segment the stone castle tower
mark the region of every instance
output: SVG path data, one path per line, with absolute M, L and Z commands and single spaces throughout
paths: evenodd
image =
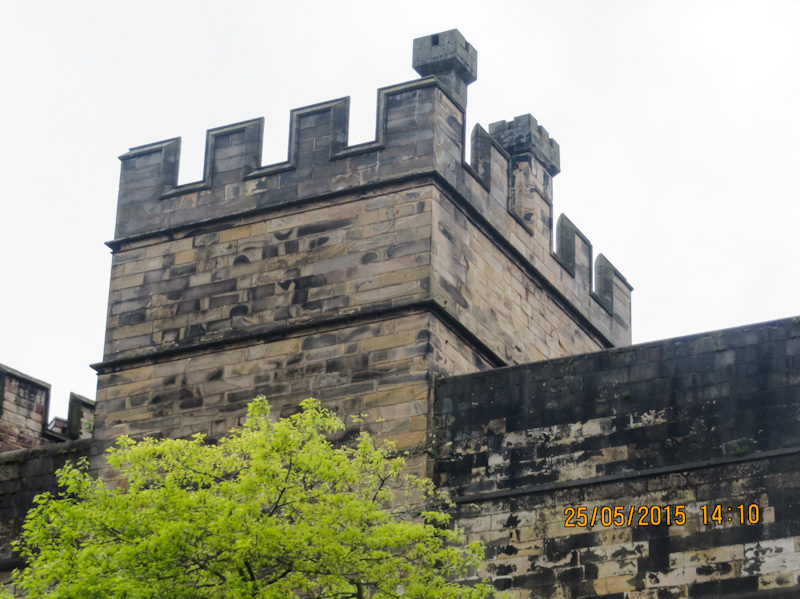
M 112 270 L 104 361 L 94 366 L 99 374 L 95 436 L 99 453 L 120 434 L 182 436 L 200 431 L 216 437 L 234 427 L 248 400 L 262 393 L 284 414 L 305 397 L 315 396 L 340 414 L 365 413 L 404 449 L 426 447 L 432 426 L 432 383 L 435 378 L 630 344 L 630 285 L 602 254 L 594 258 L 590 241 L 563 215 L 556 222 L 558 246 L 554 249 L 552 178 L 560 171 L 559 146 L 530 114 L 474 129 L 470 137 L 472 162 L 465 163 L 467 88 L 477 77 L 477 52 L 456 29 L 414 40 L 412 65 L 423 78 L 379 90 L 375 141 L 348 146 L 348 97 L 292 110 L 287 161 L 261 166 L 262 118 L 208 130 L 203 181 L 177 186 L 180 138 L 134 148 L 123 156 Z
M 30 431 L 43 431 L 47 385 L 0 365 L 0 418 L 16 427 L 15 451 L 0 453 L 0 584 L 19 563 L 9 547 L 36 492 L 56 489 L 54 470 L 68 460 L 89 455 L 97 472 L 104 473 L 103 451 L 120 435 L 183 437 L 200 431 L 216 438 L 236 426 L 250 398 L 264 393 L 280 415 L 293 412 L 301 399 L 314 395 L 341 415 L 368 413 L 367 426 L 414 453 L 412 467 L 452 493 L 457 524 L 488 547 L 484 575 L 516 599 L 702 599 L 786 599 L 800 596 L 800 317 L 630 346 L 630 284 L 564 215 L 556 221 L 554 244 L 552 179 L 560 170 L 559 147 L 530 114 L 472 130 L 470 163 L 465 163 L 467 88 L 476 76 L 476 52 L 456 30 L 414 40 L 413 66 L 423 78 L 379 90 L 375 141 L 349 147 L 347 98 L 292 110 L 287 162 L 261 166 L 262 120 L 248 121 L 208 131 L 203 181 L 177 186 L 179 138 L 135 148 L 123 156 L 104 359 L 100 364 L 93 438 L 77 439 L 92 408 L 84 401 L 59 445 L 37 447 Z

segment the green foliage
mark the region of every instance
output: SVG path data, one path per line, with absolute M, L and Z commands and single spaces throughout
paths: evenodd
M 86 460 L 57 472 L 64 493 L 38 495 L 17 547 L 29 566 L 15 575 L 16 590 L 31 598 L 212 598 L 317 599 L 451 598 L 482 599 L 492 595 L 487 584 L 471 586 L 451 581 L 467 576 L 479 565 L 484 553 L 480 544 L 463 545 L 462 534 L 448 528 L 449 516 L 430 507 L 437 498 L 429 481 L 404 476 L 404 461 L 378 446 L 365 432 L 353 447 L 334 447 L 325 436 L 343 429 L 343 423 L 313 400 L 305 400 L 299 413 L 274 423 L 266 400 L 261 396 L 250 405 L 246 425 L 216 444 L 207 444 L 201 434 L 189 440 L 120 439 L 109 452 L 108 463 L 123 474 L 128 484 L 114 489 L 89 475 Z

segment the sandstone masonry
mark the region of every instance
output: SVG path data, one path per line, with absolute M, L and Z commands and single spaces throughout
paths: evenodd
M 379 90 L 375 142 L 347 145 L 349 99 L 333 100 L 292 111 L 288 161 L 271 166 L 260 165 L 262 121 L 257 119 L 208 131 L 204 180 L 177 186 L 180 139 L 138 147 L 123 155 L 116 233 L 104 361 L 99 365 L 96 455 L 121 434 L 182 436 L 199 431 L 217 437 L 236 425 L 249 399 L 264 393 L 283 415 L 295 409 L 300 398 L 315 396 L 342 415 L 367 412 L 373 430 L 388 434 L 404 449 L 425 449 L 430 441 L 431 382 L 437 377 L 601 349 L 630 342 L 630 285 L 602 255 L 593 260 L 591 243 L 565 218 L 559 220 L 560 247 L 553 249 L 552 178 L 560 169 L 559 147 L 530 115 L 492 125 L 493 135 L 477 126 L 472 134 L 472 164 L 464 163 L 467 87 L 475 78 L 477 53 L 456 30 L 415 40 L 414 66 L 424 78 Z
M 452 491 L 458 504 L 458 522 L 475 538 L 483 540 L 490 549 L 485 574 L 518 597 L 608 597 L 635 599 L 714 597 L 797 597 L 800 593 L 800 522 L 796 508 L 800 500 L 800 375 L 800 319 L 785 320 L 443 379 L 436 388 L 436 482 Z M 675 506 L 683 506 L 684 518 L 675 518 Z M 587 522 L 571 510 L 585 508 Z M 666 507 L 672 508 L 671 524 L 667 525 Z
M 11 523 L 4 534 L 0 571 L 14 563 L 7 544 L 35 492 L 55 487 L 52 471 L 66 460 L 88 455 L 97 474 L 112 477 L 102 453 L 119 435 L 183 437 L 200 431 L 216 439 L 238 424 L 250 399 L 264 393 L 280 416 L 293 413 L 302 399 L 313 395 L 341 416 L 367 413 L 366 424 L 352 425 L 341 434 L 344 441 L 364 426 L 414 453 L 409 467 L 449 489 L 457 500 L 456 521 L 490 548 L 483 574 L 515 598 L 606 599 L 772 598 L 800 596 L 799 435 L 800 405 L 800 329 L 797 318 L 631 347 L 631 285 L 568 218 L 553 216 L 553 179 L 560 171 L 560 147 L 530 114 L 472 129 L 470 160 L 465 162 L 467 89 L 477 76 L 477 51 L 455 29 L 414 40 L 413 65 L 422 78 L 379 90 L 375 141 L 350 146 L 347 139 L 349 99 L 343 98 L 292 110 L 287 161 L 261 165 L 261 118 L 208 130 L 203 180 L 178 186 L 180 138 L 133 148 L 123 156 L 113 256 L 104 357 L 98 365 L 97 413 L 91 442 L 75 441 L 61 446 L 0 454 L 0 517 Z M 43 387 L 13 405 L 35 414 Z M 39 427 L 42 419 L 16 417 L 18 427 Z M 600 517 L 581 523 L 578 508 Z

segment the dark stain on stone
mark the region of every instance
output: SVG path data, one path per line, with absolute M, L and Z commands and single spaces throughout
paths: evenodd
M 696 571 L 698 575 L 709 576 L 717 573 L 722 574 L 729 574 L 732 570 L 732 565 L 727 562 L 717 563 L 697 566 Z
M 206 326 L 202 324 L 196 324 L 188 327 L 188 329 L 185 338 L 190 339 L 204 335 L 206 332 Z
M 562 584 L 570 585 L 582 581 L 584 578 L 584 569 L 581 567 L 573 567 L 562 570 L 558 573 L 558 581 Z
M 317 238 L 310 241 L 309 245 L 309 249 L 312 250 L 316 248 L 325 245 L 329 241 L 329 237 L 325 236 L 321 236 Z
M 499 553 L 499 554 L 504 555 L 516 555 L 519 551 L 516 547 L 510 544 L 500 548 Z
M 273 296 L 275 293 L 275 283 L 268 283 L 260 286 L 248 289 L 248 295 L 251 300 L 255 300 L 262 299 Z
M 438 279 L 440 285 L 448 295 L 454 299 L 458 305 L 466 309 L 469 305 L 466 299 L 460 291 L 448 281 L 444 278 L 440 276 Z
M 177 307 L 176 315 L 192 314 L 196 313 L 200 311 L 200 299 L 195 299 L 193 300 L 189 300 L 179 303 Z
M 119 326 L 129 326 L 139 324 L 145 322 L 146 318 L 146 310 L 144 309 L 134 311 L 122 313 L 119 318 Z
M 292 305 L 297 305 L 306 303 L 308 300 L 308 289 L 301 289 L 297 290 L 293 293 L 291 301 Z
M 456 242 L 455 238 L 454 237 L 447 227 L 445 227 L 441 222 L 439 225 L 439 229 L 442 234 L 451 244 L 455 244 Z
M 351 374 L 367 366 L 367 354 L 356 354 L 354 355 L 341 357 L 327 360 L 326 363 L 325 371 L 330 373 L 335 372 Z
M 197 271 L 197 263 L 190 263 L 177 266 L 170 268 L 169 273 L 170 278 L 174 278 L 183 276 L 194 275 Z
M 513 573 L 517 568 L 511 564 L 499 564 L 496 570 L 496 574 L 501 576 L 506 575 Z
M 344 218 L 314 223 L 298 227 L 297 236 L 299 237 L 326 232 L 328 231 L 350 227 L 354 222 L 354 218 Z
M 318 349 L 316 348 L 326 347 L 337 343 L 337 334 L 325 333 L 317 335 L 305 337 L 302 342 L 301 346 L 303 350 Z
M 181 400 L 179 405 L 180 409 L 190 409 L 202 406 L 203 402 L 202 397 L 195 397 L 192 392 L 184 388 L 181 392 Z
M 147 394 L 138 394 L 128 397 L 128 401 L 131 407 L 137 407 L 143 405 L 147 400 Z
M 302 308 L 307 311 L 317 311 L 322 309 L 323 305 L 323 300 L 311 300 L 302 304 Z
M 504 524 L 504 528 L 514 528 L 521 522 L 518 516 L 514 514 L 510 514 L 508 518 Z
M 230 317 L 245 316 L 248 312 L 248 307 L 245 305 L 234 306 L 230 311 Z
M 209 308 L 213 309 L 218 307 L 227 305 L 237 303 L 239 299 L 239 294 L 231 294 L 227 295 L 210 297 Z
M 326 279 L 325 275 L 319 274 L 314 275 L 310 275 L 301 277 L 295 281 L 295 289 L 298 290 L 309 289 L 309 288 L 322 286 L 326 283 Z

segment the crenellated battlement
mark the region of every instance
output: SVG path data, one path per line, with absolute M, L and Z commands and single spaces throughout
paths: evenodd
M 576 331 L 600 348 L 630 343 L 630 285 L 602 254 L 594 258 L 590 242 L 565 216 L 558 219 L 557 235 L 553 234 L 552 179 L 560 170 L 559 146 L 530 114 L 491 124 L 488 132 L 478 125 L 471 134 L 471 163 L 465 162 L 467 87 L 477 75 L 477 51 L 455 30 L 415 39 L 413 65 L 423 78 L 378 90 L 375 140 L 349 146 L 349 98 L 341 98 L 291 110 L 287 159 L 275 164 L 261 165 L 264 120 L 260 118 L 208 130 L 202 179 L 178 186 L 180 137 L 138 147 L 121 156 L 122 165 L 115 240 L 108 244 L 119 254 L 174 240 L 194 240 L 187 248 L 204 246 L 198 237 L 212 235 L 221 241 L 232 237 L 224 229 L 262 230 L 264 220 L 325 210 L 362 198 L 378 198 L 392 190 L 430 186 L 438 190 L 420 210 L 429 212 L 432 226 L 427 244 L 433 256 L 430 281 L 410 295 L 416 301 L 430 301 L 461 322 L 494 353 L 491 363 L 512 363 L 547 357 L 568 347 Z M 137 274 L 151 264 L 122 265 L 140 258 L 120 255 L 115 263 L 122 278 L 117 292 L 123 304 L 141 306 L 136 317 L 126 316 L 109 322 L 124 328 L 109 335 L 106 359 L 177 348 L 249 331 L 274 330 L 280 322 L 322 320 L 326 314 L 300 307 L 277 313 L 255 314 L 265 303 L 241 304 L 254 298 L 250 279 L 231 280 L 224 290 L 237 293 L 238 311 L 230 315 L 199 298 L 185 301 L 200 292 L 178 292 L 178 286 L 207 285 L 210 292 L 220 287 L 229 270 L 216 271 L 231 243 L 214 251 L 214 262 L 199 264 L 184 283 L 169 281 L 190 271 L 160 257 L 162 272 Z M 529 347 L 497 329 L 522 326 L 514 321 L 492 323 L 484 316 L 493 302 L 506 299 L 482 297 L 482 286 L 493 287 L 492 281 L 475 278 L 477 237 L 485 238 L 521 276 L 522 286 L 517 292 L 523 313 L 532 294 L 541 296 L 541 316 L 551 319 L 551 329 Z M 282 248 L 279 233 L 267 233 L 236 259 L 237 274 L 246 260 L 249 271 L 277 268 L 272 262 L 257 267 L 252 261 L 296 251 L 295 244 Z M 363 312 L 368 306 L 349 299 L 318 304 L 331 307 L 330 317 Z M 141 280 L 146 285 L 140 300 L 124 286 Z M 451 264 L 436 264 L 437 256 L 450 256 Z M 460 229 L 454 244 L 446 231 Z M 370 269 L 363 267 L 343 276 L 355 276 Z M 303 266 L 299 277 L 317 267 Z M 396 207 L 391 214 L 397 219 L 403 211 Z M 344 239 L 366 233 L 349 232 Z M 191 250 L 198 260 L 205 253 Z M 487 266 L 497 258 L 486 256 Z M 548 336 L 565 338 L 547 342 Z
M 371 185 L 417 172 L 434 170 L 433 150 L 434 104 L 440 84 L 434 77 L 427 78 L 379 90 L 375 141 L 348 147 L 349 97 L 291 110 L 287 161 L 265 166 L 260 164 L 263 129 L 263 118 L 212 129 L 207 132 L 203 180 L 177 186 L 180 138 L 137 147 L 120 157 L 122 163 L 116 233 L 116 239 L 151 234 L 176 227 L 198 224 L 211 219 L 230 217 L 249 210 L 266 209 L 366 185 Z

